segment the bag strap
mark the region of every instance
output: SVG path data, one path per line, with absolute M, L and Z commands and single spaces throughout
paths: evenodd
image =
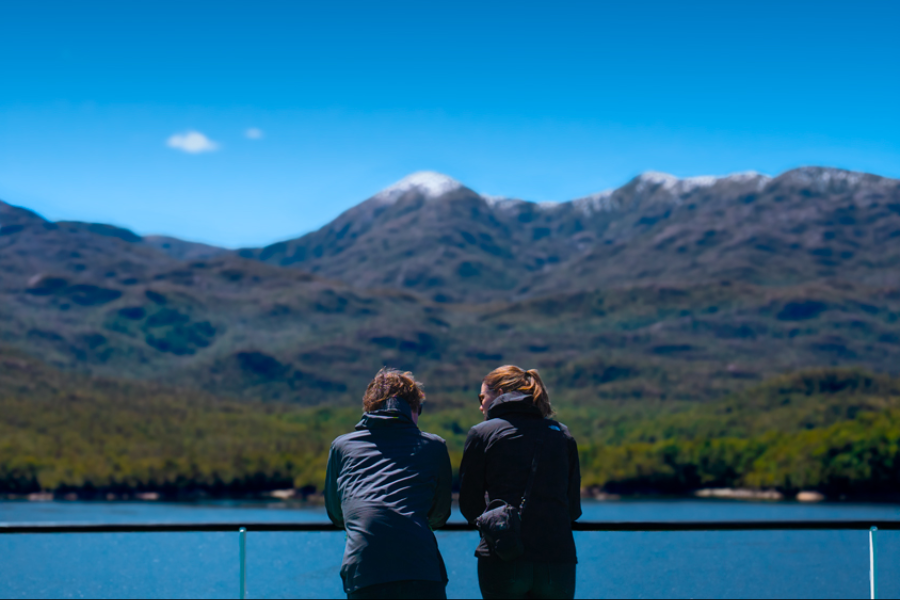
M 520 519 L 523 519 L 523 515 L 532 491 L 538 466 L 538 461 L 543 440 L 547 426 L 546 419 L 542 418 L 539 433 L 536 441 L 532 465 L 527 484 L 518 510 Z

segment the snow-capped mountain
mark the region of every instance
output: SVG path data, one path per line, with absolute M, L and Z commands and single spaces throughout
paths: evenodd
M 414 194 L 429 200 L 437 199 L 450 193 L 460 190 L 464 187 L 460 182 L 446 175 L 429 171 L 420 171 L 408 176 L 374 195 L 371 200 L 381 204 L 392 204 L 404 196 L 410 194 Z
M 886 233 L 877 235 L 870 241 L 900 247 L 900 241 L 889 237 L 895 215 L 872 198 L 897 196 L 898 181 L 835 169 L 812 167 L 790 171 L 776 178 L 751 171 L 721 176 L 678 177 L 660 172 L 644 172 L 621 187 L 569 201 L 536 203 L 503 196 L 482 195 L 449 176 L 431 172 L 417 172 L 386 188 L 315 233 L 262 249 L 241 251 L 244 256 L 283 266 L 294 266 L 363 287 L 408 288 L 442 300 L 473 301 L 515 297 L 562 288 L 570 289 L 662 277 L 690 277 L 750 276 L 767 280 L 802 277 L 823 271 L 818 256 L 846 236 L 832 231 L 827 244 L 820 239 L 835 222 L 848 193 L 859 212 L 872 211 L 885 219 Z M 827 251 L 841 257 L 852 250 L 835 248 Z
M 644 173 L 618 188 L 571 201 L 539 203 L 482 194 L 449 177 L 429 172 L 413 174 L 347 211 L 319 231 L 264 248 L 234 253 L 169 238 L 147 237 L 104 224 L 47 221 L 27 210 L 0 203 L 0 341 L 65 368 L 112 377 L 154 378 L 248 398 L 315 402 L 324 395 L 351 394 L 385 363 L 430 373 L 439 389 L 458 389 L 461 369 L 472 381 L 502 360 L 544 365 L 556 389 L 594 399 L 600 392 L 620 399 L 695 389 L 697 381 L 709 382 L 709 396 L 735 384 L 737 373 L 773 373 L 788 367 L 845 363 L 896 369 L 900 330 L 900 181 L 861 173 L 809 166 L 771 178 L 754 172 L 681 179 L 661 173 Z

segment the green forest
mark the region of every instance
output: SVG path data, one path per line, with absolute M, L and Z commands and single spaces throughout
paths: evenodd
M 167 498 L 248 496 L 291 487 L 308 496 L 321 490 L 329 446 L 333 438 L 354 428 L 361 409 L 347 406 L 307 408 L 277 403 L 248 403 L 149 384 L 119 382 L 64 374 L 27 359 L 4 355 L 0 385 L 0 495 L 17 496 L 41 491 L 87 498 L 153 492 Z M 583 486 L 615 494 L 686 494 L 701 488 L 736 487 L 779 490 L 786 495 L 813 489 L 833 498 L 891 496 L 900 490 L 900 380 L 851 369 L 819 369 L 781 376 L 719 400 L 696 402 L 677 400 L 599 401 L 589 404 L 554 396 L 559 421 L 566 423 L 579 442 Z M 452 398 L 428 402 L 420 426 L 447 439 L 454 465 L 458 466 L 467 430 L 481 419 L 474 398 Z

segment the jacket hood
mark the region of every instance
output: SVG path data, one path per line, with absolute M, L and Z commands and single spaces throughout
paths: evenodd
M 380 409 L 364 414 L 355 428 L 356 430 L 384 428 L 389 427 L 410 427 L 417 428 L 412 417 L 412 409 L 408 403 L 395 397 L 386 400 Z
M 518 392 L 509 392 L 496 397 L 490 404 L 487 411 L 487 419 L 495 418 L 509 412 L 514 412 L 530 414 L 543 418 L 543 416 L 539 408 L 533 405 L 533 396 Z

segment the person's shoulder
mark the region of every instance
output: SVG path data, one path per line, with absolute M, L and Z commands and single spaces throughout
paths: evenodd
M 509 421 L 504 418 L 495 417 L 481 422 L 471 428 L 469 434 L 471 436 L 479 436 L 483 438 L 487 438 L 499 432 L 514 427 Z
M 430 445 L 435 445 L 446 446 L 446 441 L 441 437 L 435 434 L 422 431 L 420 433 L 422 438 Z
M 477 435 L 484 435 L 496 429 L 498 425 L 497 421 L 500 421 L 497 419 L 490 419 L 481 422 L 475 425 L 470 428 L 470 435 L 474 434 Z
M 365 430 L 358 431 L 355 431 L 339 436 L 332 441 L 332 448 L 338 450 L 342 450 L 362 438 L 367 437 L 369 431 Z
M 489 444 L 499 436 L 503 436 L 505 432 L 516 428 L 513 424 L 503 418 L 496 417 L 481 422 L 469 429 L 469 439 L 480 439 L 484 444 Z

